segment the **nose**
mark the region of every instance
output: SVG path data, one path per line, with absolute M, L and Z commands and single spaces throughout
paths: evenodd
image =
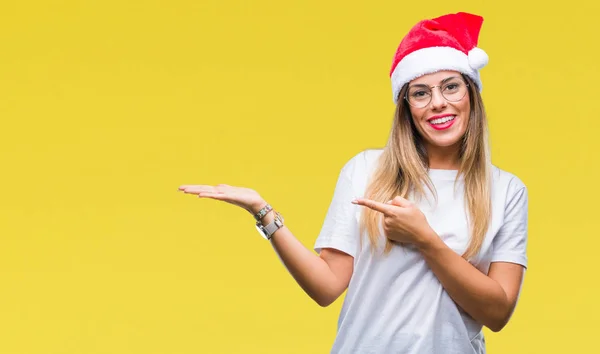
M 444 109 L 447 105 L 447 101 L 446 100 L 441 93 L 441 90 L 434 88 L 432 91 L 431 105 L 434 110 Z

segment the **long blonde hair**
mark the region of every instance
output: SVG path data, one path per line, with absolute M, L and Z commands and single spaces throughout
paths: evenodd
M 408 85 L 404 85 L 400 92 L 389 139 L 381 155 L 375 170 L 366 189 L 365 197 L 384 203 L 398 195 L 406 198 L 409 194 L 416 197 L 425 196 L 425 186 L 435 195 L 435 190 L 428 174 L 428 158 L 422 138 L 415 126 L 408 106 L 403 99 Z M 474 82 L 464 74 L 464 78 L 468 83 L 470 106 L 470 115 L 468 125 L 461 144 L 458 176 L 464 176 L 464 197 L 470 228 L 471 238 L 463 257 L 468 260 L 479 252 L 489 225 L 491 214 L 491 195 L 490 156 L 488 142 L 488 132 L 486 115 L 481 96 Z M 360 230 L 362 236 L 366 230 L 373 249 L 377 248 L 379 241 L 379 225 L 381 214 L 368 208 L 362 208 Z M 390 251 L 393 243 L 386 238 L 385 253 Z

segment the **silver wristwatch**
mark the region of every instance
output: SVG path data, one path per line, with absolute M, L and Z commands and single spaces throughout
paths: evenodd
M 265 239 L 270 240 L 274 232 L 275 232 L 279 229 L 284 226 L 284 220 L 282 216 L 276 211 L 274 211 L 275 215 L 275 219 L 266 226 L 262 225 L 261 221 L 256 221 L 256 227 L 258 231 Z

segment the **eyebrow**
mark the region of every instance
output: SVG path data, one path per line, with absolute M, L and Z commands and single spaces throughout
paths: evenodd
M 452 77 L 448 77 L 442 80 L 441 80 L 439 84 L 443 84 L 453 79 L 457 79 L 459 77 L 457 76 L 450 76 Z M 410 85 L 409 88 L 412 87 L 430 87 L 429 85 L 423 84 L 413 84 L 415 85 Z

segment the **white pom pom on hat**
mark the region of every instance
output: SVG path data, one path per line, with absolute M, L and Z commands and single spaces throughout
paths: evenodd
M 486 66 L 489 60 L 489 58 L 486 52 L 481 49 L 482 48 L 475 47 L 468 52 L 468 58 L 469 64 L 473 69 L 478 70 L 479 70 Z
M 476 84 L 481 92 L 482 88 L 479 71 L 488 64 L 489 58 L 486 52 L 477 46 L 479 33 L 483 22 L 483 17 L 463 12 L 448 14 L 432 19 L 423 20 L 416 24 L 402 40 L 395 54 L 390 72 L 394 103 L 397 103 L 400 90 L 405 84 L 422 75 L 443 70 L 452 70 L 460 72 L 470 77 Z

